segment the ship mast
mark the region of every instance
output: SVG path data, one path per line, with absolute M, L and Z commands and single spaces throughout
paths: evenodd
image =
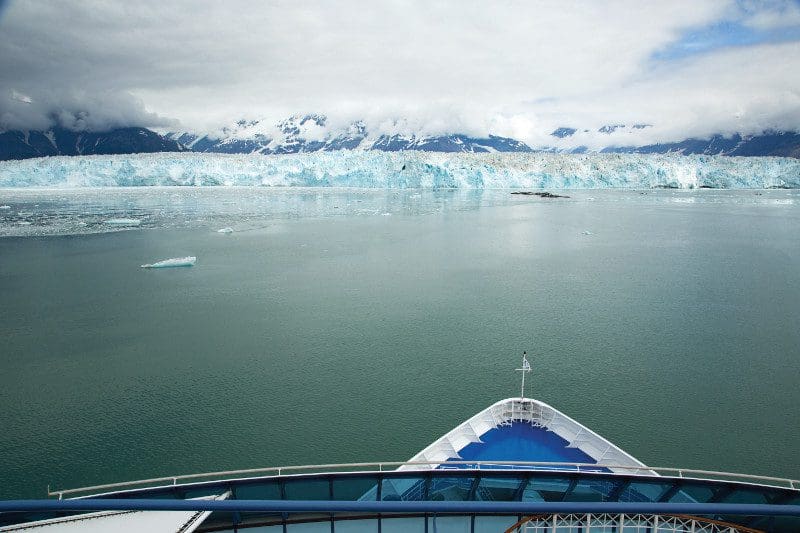
M 522 366 L 521 368 L 516 369 L 516 371 L 520 371 L 522 376 L 521 385 L 521 393 L 520 400 L 524 399 L 525 374 L 531 372 L 531 367 L 527 359 L 527 355 L 526 351 L 523 351 Z

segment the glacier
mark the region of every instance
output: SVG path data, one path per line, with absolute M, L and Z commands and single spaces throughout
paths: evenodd
M 662 188 L 688 189 L 705 188 L 735 189 L 800 188 L 800 160 L 790 158 L 655 154 L 449 153 L 340 151 L 305 153 L 288 155 L 165 153 L 127 155 L 52 157 L 0 162 L 0 188 L 75 188 L 98 187 L 187 186 L 342 187 L 396 189 L 500 189 L 523 188 L 541 189 Z

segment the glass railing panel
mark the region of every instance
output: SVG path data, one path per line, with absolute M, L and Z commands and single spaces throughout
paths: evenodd
M 180 490 L 180 495 L 181 499 L 190 499 L 203 497 L 214 496 L 218 495 L 227 491 L 227 489 L 221 489 L 218 487 L 212 489 L 208 488 L 203 488 L 184 490 Z
M 528 502 L 544 502 L 546 501 L 541 493 L 537 490 L 530 487 L 526 487 L 522 495 L 521 501 Z
M 466 477 L 459 477 L 447 478 L 433 477 L 430 481 L 427 499 L 433 501 L 462 501 L 470 499 L 470 494 L 474 478 L 471 476 Z
M 469 533 L 471 526 L 471 516 L 437 516 L 435 517 L 428 517 L 428 533 Z
M 706 503 L 715 495 L 715 489 L 705 484 L 692 482 L 694 483 L 691 483 L 682 484 L 680 489 L 668 499 L 669 502 L 678 503 Z
M 333 500 L 353 501 L 364 500 L 374 501 L 377 496 L 377 490 L 378 478 L 375 476 L 357 476 L 359 477 L 333 478 Z
M 252 531 L 258 531 L 258 533 L 283 533 L 283 524 L 280 524 L 276 526 L 264 526 Z M 232 531 L 231 531 L 231 533 L 236 533 Z M 237 531 L 241 531 L 240 529 Z
M 411 518 L 381 518 L 381 533 L 425 533 L 425 517 L 413 517 Z
M 608 501 L 610 496 L 620 484 L 622 480 L 586 479 L 580 479 L 571 491 L 568 491 L 564 498 L 564 501 L 575 502 L 585 502 Z
M 378 533 L 378 519 L 360 519 L 346 520 L 338 519 L 334 521 L 334 533 Z
M 328 479 L 313 479 L 308 479 L 286 480 L 284 483 L 285 499 L 290 500 L 331 500 L 331 494 L 330 483 Z
M 381 487 L 381 500 L 386 501 L 419 501 L 424 499 L 425 487 L 425 479 L 417 475 L 412 477 L 393 477 L 383 479 Z
M 157 490 L 150 492 L 144 493 L 145 495 L 140 492 L 135 492 L 118 494 L 114 494 L 103 496 L 103 498 L 110 498 L 133 499 L 145 497 L 149 499 L 169 500 L 172 499 L 181 499 L 182 497 L 181 489 L 176 489 L 172 487 Z M 215 494 L 219 493 L 212 490 L 211 493 Z
M 741 489 L 734 491 L 719 501 L 723 503 L 740 503 L 765 504 L 770 503 L 781 496 L 782 492 L 781 491 L 765 489 Z
M 283 528 L 282 524 L 280 525 L 261 526 L 251 529 L 245 529 L 243 530 L 238 528 L 236 529 L 233 528 L 229 529 L 212 529 L 217 533 L 237 533 L 241 531 L 246 531 L 254 533 L 283 533 Z M 206 526 L 205 522 L 203 522 L 203 526 Z
M 762 528 L 767 531 L 800 531 L 800 517 L 770 517 L 767 522 L 769 525 Z
M 246 500 L 277 500 L 282 499 L 280 487 L 280 483 L 276 481 L 264 481 L 262 482 L 246 483 L 234 486 L 234 495 L 235 499 Z
M 300 523 L 287 523 L 287 533 L 331 533 L 331 525 L 329 520 L 323 520 L 325 521 Z
M 474 523 L 474 533 L 502 533 L 505 531 L 517 522 L 519 518 L 516 516 L 492 516 L 476 515 Z
M 540 478 L 534 477 L 529 482 L 523 493 L 523 501 L 540 501 L 549 502 L 562 501 L 565 492 L 569 489 L 571 482 L 571 478 L 547 477 Z
M 520 489 L 524 488 L 522 485 L 526 478 L 514 476 L 515 477 L 485 477 L 481 479 L 475 494 L 475 500 L 486 501 L 514 501 L 519 500 L 521 494 Z
M 617 501 L 624 502 L 655 502 L 674 485 L 672 482 L 665 482 L 661 483 L 655 482 L 631 482 L 620 494 Z
M 216 511 L 211 513 L 209 517 L 202 522 L 202 529 L 208 531 L 234 531 L 234 524 L 245 527 L 256 525 L 260 527 L 264 527 L 278 525 L 282 528 L 282 518 L 280 514 L 270 513 L 236 513 L 230 512 Z M 245 529 L 248 531 L 255 531 L 251 529 Z

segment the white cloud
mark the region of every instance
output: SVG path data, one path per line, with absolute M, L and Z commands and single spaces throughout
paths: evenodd
M 749 1 L 741 2 L 738 6 L 741 11 L 742 22 L 749 26 L 763 30 L 767 30 L 800 25 L 800 6 L 795 1 L 789 0 L 780 0 L 769 2 L 758 1 L 760 2 Z
M 46 2 L 12 2 L 0 24 L 0 121 L 37 125 L 52 119 L 47 114 L 57 110 L 95 127 L 134 121 L 147 126 L 165 126 L 165 117 L 180 119 L 183 128 L 213 129 L 239 118 L 266 118 L 269 125 L 291 115 L 316 112 L 328 114 L 330 127 L 345 127 L 352 120 L 364 119 L 371 131 L 496 133 L 513 136 L 534 144 L 554 141 L 548 134 L 559 125 L 593 129 L 610 122 L 649 122 L 658 127 L 636 132 L 644 138 L 673 135 L 679 138 L 715 127 L 727 131 L 743 125 L 798 125 L 796 46 L 751 47 L 735 52 L 703 55 L 662 66 L 652 64 L 652 54 L 678 39 L 687 28 L 702 27 L 729 15 L 739 4 L 720 0 L 641 3 L 621 0 L 609 2 L 513 1 L 498 3 L 459 1 L 435 3 L 416 1 L 302 3 L 285 1 L 262 3 L 146 0 L 138 3 L 65 4 Z M 1 100 L 12 89 L 33 97 L 33 104 L 23 113 L 21 103 Z M 325 132 L 311 129 L 307 134 L 319 138 Z M 750 18 L 757 25 L 757 9 Z
M 611 141 L 621 144 L 636 144 L 671 141 L 689 136 L 709 136 L 715 133 L 731 134 L 736 132 L 754 133 L 773 128 L 787 130 L 800 127 L 800 43 L 785 43 L 737 49 L 728 49 L 703 56 L 685 59 L 657 69 L 641 79 L 610 94 L 588 95 L 584 98 L 556 105 L 546 115 L 554 125 L 569 109 L 584 108 L 587 119 L 585 125 L 592 130 L 589 135 L 577 135 L 559 142 L 564 146 L 582 144 L 595 148 Z M 601 125 L 617 121 L 626 124 L 647 123 L 656 126 L 632 132 L 629 128 L 608 136 L 595 131 Z M 540 135 L 530 142 L 551 142 Z

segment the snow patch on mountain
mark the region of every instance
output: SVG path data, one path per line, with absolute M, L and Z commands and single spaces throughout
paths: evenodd
M 499 136 L 475 137 L 460 133 L 429 135 L 419 132 L 408 131 L 408 125 L 401 121 L 371 132 L 363 121 L 356 121 L 343 125 L 332 125 L 325 115 L 312 114 L 291 117 L 274 124 L 263 120 L 240 120 L 215 132 L 203 135 L 186 132 L 167 132 L 167 137 L 180 143 L 196 152 L 281 154 L 344 150 L 369 150 L 392 151 L 415 150 L 453 152 L 494 152 L 531 151 L 530 147 L 519 141 Z

